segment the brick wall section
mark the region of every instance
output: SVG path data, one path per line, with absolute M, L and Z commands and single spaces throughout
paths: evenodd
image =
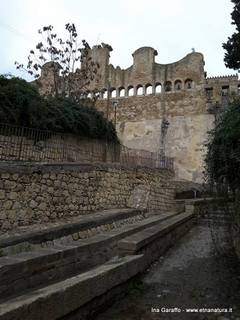
M 124 167 L 116 164 L 112 165 L 61 164 L 53 165 L 44 164 L 38 165 L 14 164 L 6 163 L 0 165 L 0 230 L 3 231 L 13 229 L 19 226 L 63 220 L 72 216 L 82 215 L 104 209 L 133 207 L 147 209 L 171 210 L 173 206 L 173 200 L 174 190 L 170 188 L 168 180 L 173 176 L 173 172 L 165 169 L 159 170 L 140 167 L 138 168 Z M 143 204 L 133 199 L 129 201 L 133 192 L 140 187 L 144 189 L 148 190 L 148 195 L 144 200 Z

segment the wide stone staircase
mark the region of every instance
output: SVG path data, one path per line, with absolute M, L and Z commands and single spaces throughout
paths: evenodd
M 178 209 L 171 212 L 154 213 L 133 209 L 121 209 L 107 210 L 89 215 L 76 222 L 55 227 L 25 233 L 0 239 L 0 320 L 22 320 L 87 319 L 109 302 L 118 294 L 127 291 L 129 281 L 145 270 L 150 264 L 162 254 L 190 229 L 194 221 L 192 212 L 185 212 L 182 205 Z

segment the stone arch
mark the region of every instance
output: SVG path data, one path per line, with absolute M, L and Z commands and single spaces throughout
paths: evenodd
M 141 84 L 137 85 L 136 90 L 136 95 L 139 96 L 143 95 L 144 93 L 143 89 L 143 85 L 139 85 Z
M 89 91 L 87 93 L 86 91 L 87 98 L 91 99 L 93 97 L 93 93 Z
M 93 92 L 93 98 L 101 98 L 102 96 L 102 92 L 98 90 L 97 90 Z
M 145 85 L 145 89 L 146 95 L 152 94 L 153 92 L 153 87 L 150 83 Z
M 164 87 L 165 92 L 169 92 L 172 91 L 172 82 L 170 81 L 166 81 Z
M 118 96 L 121 97 L 125 97 L 126 93 L 126 91 L 124 87 L 120 87 L 118 90 Z
M 193 80 L 191 79 L 186 79 L 185 82 L 185 89 L 192 89 L 193 87 Z
M 134 87 L 132 86 L 128 86 L 127 92 L 127 96 L 134 96 Z
M 87 97 L 87 93 L 85 92 L 83 93 L 81 93 L 79 97 L 81 99 L 86 99 Z
M 162 91 L 162 87 L 161 83 L 156 83 L 155 86 L 155 92 L 156 94 L 160 94 Z
M 110 97 L 112 98 L 116 98 L 117 96 L 117 92 L 116 88 L 111 88 L 110 91 Z
M 107 99 L 108 97 L 108 91 L 105 87 L 102 91 L 102 97 L 103 99 Z
M 182 89 L 182 81 L 178 79 L 178 81 L 177 79 L 174 83 L 174 88 L 177 92 L 178 91 Z

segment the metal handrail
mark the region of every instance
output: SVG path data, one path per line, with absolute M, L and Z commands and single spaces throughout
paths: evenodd
M 162 168 L 173 169 L 173 158 L 162 156 L 157 153 L 144 150 L 134 149 L 118 144 L 108 142 L 101 140 L 91 139 L 70 134 L 53 132 L 49 130 L 43 130 L 0 123 L 0 161 L 13 161 L 50 162 L 111 162 L 120 163 L 125 165 L 138 166 L 143 166 L 151 168 Z

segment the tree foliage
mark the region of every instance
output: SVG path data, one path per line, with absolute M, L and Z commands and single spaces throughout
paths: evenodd
M 41 41 L 36 45 L 35 50 L 31 49 L 28 58 L 28 62 L 26 66 L 18 62 L 15 62 L 17 69 L 23 69 L 36 79 L 40 77 L 41 70 L 46 62 L 51 62 L 51 66 L 53 70 L 54 82 L 54 92 L 55 96 L 70 96 L 74 97 L 80 94 L 82 90 L 86 89 L 90 82 L 97 77 L 97 72 L 99 67 L 98 63 L 94 62 L 89 54 L 90 47 L 86 40 L 82 40 L 80 45 L 78 38 L 78 34 L 74 24 L 67 23 L 65 27 L 67 34 L 65 41 L 55 33 L 53 25 L 45 26 L 37 31 L 41 37 Z M 81 70 L 76 68 L 81 65 Z
M 118 142 L 118 140 L 115 129 L 111 122 L 107 121 L 100 112 L 95 109 L 91 100 L 83 100 L 81 104 L 77 103 L 72 98 L 60 97 L 44 97 L 40 96 L 36 88 L 24 80 L 19 78 L 13 77 L 10 78 L 2 75 L 0 78 L 0 122 L 5 123 L 41 129 L 45 129 L 65 133 L 72 133 L 84 137 L 100 139 L 104 139 L 111 141 Z
M 232 19 L 232 24 L 236 26 L 236 30 L 231 37 L 229 37 L 227 42 L 223 44 L 223 47 L 226 51 L 224 58 L 225 65 L 229 68 L 233 69 L 238 70 L 240 69 L 240 1 L 238 0 L 231 0 L 234 4 L 234 8 L 232 14 L 231 13 Z
M 235 99 L 229 106 L 227 110 L 224 112 L 213 130 L 209 132 L 209 141 L 207 145 L 206 168 L 209 177 L 211 182 L 219 183 L 226 182 L 234 191 L 240 184 L 240 99 Z

